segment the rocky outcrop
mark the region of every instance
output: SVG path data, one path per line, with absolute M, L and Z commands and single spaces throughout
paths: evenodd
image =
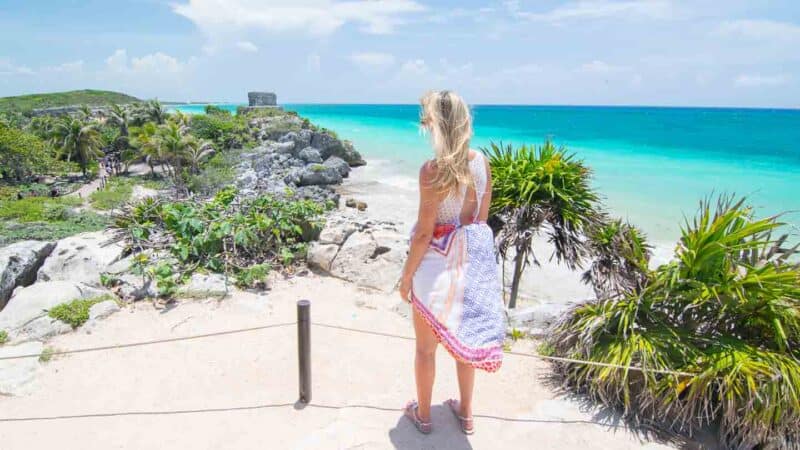
M 21 241 L 0 249 L 0 310 L 3 309 L 15 288 L 32 284 L 36 280 L 37 272 L 56 245 L 50 242 L 34 241 Z
M 111 266 L 120 258 L 122 249 L 118 244 L 108 244 L 108 234 L 103 231 L 75 235 L 58 241 L 55 248 L 38 271 L 37 281 L 70 281 L 96 286 L 100 285 L 100 273 L 109 271 Z
M 194 273 L 187 282 L 179 286 L 176 296 L 183 298 L 193 298 L 197 299 L 216 298 L 223 298 L 227 296 L 229 292 L 229 287 L 226 279 L 224 275 L 216 273 Z
M 5 330 L 9 335 L 10 341 L 22 341 L 32 339 L 40 339 L 42 334 L 48 334 L 61 328 L 59 324 L 50 323 L 47 312 L 55 306 L 77 299 L 93 298 L 108 293 L 105 290 L 72 281 L 46 281 L 36 283 L 30 286 L 17 288 L 6 306 L 0 313 L 0 330 Z M 34 321 L 43 317 L 47 320 L 34 323 Z
M 319 240 L 311 245 L 308 252 L 308 262 L 311 267 L 362 286 L 388 292 L 394 291 L 400 276 L 407 252 L 407 237 L 399 231 L 397 225 L 391 222 L 370 220 L 358 215 L 337 212 L 336 216 L 329 218 L 326 226 L 321 232 Z
M 541 337 L 546 335 L 548 329 L 574 304 L 567 302 L 539 302 L 534 304 L 520 307 L 508 310 L 508 326 L 509 330 L 515 329 L 523 332 L 527 335 L 533 337 Z

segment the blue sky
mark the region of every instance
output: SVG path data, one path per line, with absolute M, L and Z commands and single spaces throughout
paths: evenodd
M 800 107 L 800 3 L 796 0 L 775 1 L 589 0 L 567 1 L 484 0 L 442 1 L 410 0 L 144 0 L 84 1 L 0 0 L 0 96 L 83 88 L 113 89 L 141 97 L 173 100 L 245 101 L 247 90 L 275 90 L 281 102 L 329 102 L 414 103 L 425 89 L 449 88 L 461 92 L 471 103 L 533 104 L 690 105 Z

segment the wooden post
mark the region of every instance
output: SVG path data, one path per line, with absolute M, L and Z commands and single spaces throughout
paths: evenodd
M 311 302 L 308 300 L 301 300 L 297 302 L 297 323 L 298 337 L 299 387 L 299 401 L 306 404 L 310 403 L 312 394 L 311 383 L 310 335 L 310 306 Z

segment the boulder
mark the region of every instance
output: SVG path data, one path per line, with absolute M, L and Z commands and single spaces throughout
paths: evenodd
M 6 360 L 0 359 L 0 395 L 20 395 L 30 392 L 30 389 L 40 365 L 38 358 L 34 357 L 20 359 Z M 9 346 L 0 346 L 0 358 L 32 354 L 41 354 L 45 346 L 40 342 L 28 342 L 19 345 Z
M 311 146 L 311 144 L 313 133 L 309 130 L 306 129 L 298 131 L 292 131 L 285 134 L 278 139 L 278 142 L 294 142 L 296 148 L 301 149 Z
M 338 184 L 342 182 L 342 177 L 338 170 L 334 168 L 328 167 L 322 164 L 308 164 L 300 173 L 299 181 L 297 184 L 301 186 L 314 185 L 323 185 Z
M 67 333 L 72 331 L 72 326 L 57 319 L 56 320 L 46 315 L 35 319 L 18 329 L 13 331 L 10 335 L 10 340 L 16 343 L 26 342 L 31 340 L 40 341 L 46 340 L 54 336 Z
M 99 274 L 108 271 L 109 267 L 121 257 L 122 247 L 118 244 L 106 244 L 108 237 L 104 231 L 76 235 L 58 241 L 55 248 L 38 271 L 37 279 L 39 282 L 46 281 L 70 281 L 74 283 L 82 283 L 99 286 Z
M 48 310 L 60 304 L 69 302 L 76 299 L 82 299 L 96 297 L 108 293 L 107 291 L 83 284 L 70 281 L 47 281 L 36 283 L 30 286 L 17 288 L 5 308 L 0 313 L 0 329 L 8 331 L 10 335 L 20 335 L 18 331 L 36 319 L 46 316 Z
M 333 168 L 337 170 L 343 178 L 347 178 L 349 175 L 351 169 L 349 164 L 343 159 L 337 156 L 332 156 L 327 159 L 323 163 L 325 166 Z
M 302 160 L 307 163 L 322 163 L 323 161 L 319 151 L 315 148 L 310 146 L 304 148 L 298 153 L 298 157 Z
M 20 286 L 28 286 L 36 280 L 37 272 L 45 260 L 50 254 L 55 246 L 55 243 L 38 241 L 21 241 L 0 249 L 0 311 L 5 306 L 14 289 Z
M 355 224 L 348 222 L 343 222 L 341 223 L 331 223 L 327 224 L 320 234 L 319 238 L 319 242 L 323 244 L 333 244 L 340 245 L 344 243 L 351 234 L 355 232 L 357 228 Z
M 346 240 L 337 253 L 330 267 L 330 273 L 335 276 L 355 283 L 361 286 L 373 288 L 386 292 L 391 292 L 395 287 L 399 279 L 405 259 L 407 250 L 406 237 L 396 231 L 376 229 L 372 230 L 355 232 Z
M 326 272 L 330 272 L 331 268 L 331 265 L 339 250 L 339 245 L 333 244 L 326 244 L 319 242 L 314 242 L 309 247 L 307 255 L 307 261 L 310 267 L 320 269 Z
M 508 310 L 508 328 L 527 331 L 529 335 L 536 337 L 544 335 L 547 329 L 559 319 L 573 304 L 568 302 L 543 302 L 532 305 L 522 306 Z
M 353 145 L 350 141 L 344 141 L 341 152 L 338 156 L 345 160 L 352 167 L 356 167 L 363 166 L 367 164 L 358 151 L 356 151 Z
M 108 300 L 92 305 L 89 311 L 89 319 L 92 320 L 103 319 L 117 312 L 121 309 L 117 301 L 113 300 Z
M 223 298 L 228 295 L 229 290 L 225 276 L 217 273 L 193 273 L 189 281 L 179 286 L 176 296 L 183 298 L 195 298 L 199 299 L 212 298 Z
M 310 145 L 315 148 L 318 148 L 323 158 L 326 159 L 332 155 L 339 153 L 343 150 L 343 145 L 341 141 L 327 132 L 313 132 Z
M 282 154 L 293 154 L 296 148 L 296 144 L 292 141 L 286 141 L 284 142 L 280 142 L 274 143 L 270 145 L 270 149 L 274 152 Z

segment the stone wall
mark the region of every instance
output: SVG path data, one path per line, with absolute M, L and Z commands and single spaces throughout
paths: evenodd
M 275 93 L 267 92 L 248 92 L 249 107 L 271 106 L 277 106 L 277 98 Z

